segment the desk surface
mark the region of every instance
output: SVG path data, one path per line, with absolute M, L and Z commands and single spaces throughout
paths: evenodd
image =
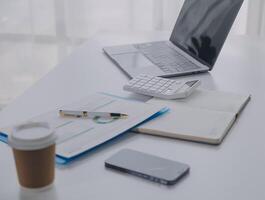
M 243 200 L 256 199 L 265 199 L 265 161 L 264 157 L 265 147 L 264 119 L 265 109 L 264 105 L 265 99 L 264 87 L 265 83 L 265 50 L 261 41 L 239 36 L 229 38 L 212 72 L 196 75 L 203 83 L 202 87 L 227 91 L 252 94 L 252 99 L 222 144 L 218 146 L 214 146 L 133 133 L 129 133 L 119 139 L 101 148 L 95 152 L 78 160 L 69 166 L 56 168 L 56 179 L 54 187 L 50 190 L 39 193 L 28 193 L 20 189 L 17 182 L 15 168 L 11 150 L 4 144 L 0 143 L 0 163 L 1 167 L 0 174 L 0 199 L 6 200 L 27 199 L 42 200 L 69 199 L 134 199 L 201 199 L 208 200 L 238 199 Z M 97 91 L 105 91 L 145 101 L 146 97 L 130 94 L 122 90 L 122 86 L 128 79 L 102 52 L 100 45 L 104 45 L 142 41 L 166 39 L 168 35 L 163 33 L 159 34 L 147 33 L 122 36 L 112 36 L 108 34 L 101 34 L 95 38 L 99 43 L 92 40 L 83 45 L 62 63 L 2 111 L 0 113 L 0 126 L 4 126 L 33 116 L 79 99 Z M 186 163 L 191 166 L 191 173 L 174 186 L 167 187 L 131 176 L 114 172 L 104 168 L 104 160 L 122 148 L 130 148 Z M 180 79 L 190 79 L 194 76 L 188 76 Z

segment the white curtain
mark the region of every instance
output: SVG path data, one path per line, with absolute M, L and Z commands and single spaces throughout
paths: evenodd
M 232 29 L 232 33 L 237 34 L 242 34 L 240 35 L 248 34 L 252 36 L 256 36 L 265 37 L 265 0 L 244 0 L 244 2 L 235 22 L 235 23 Z M 156 22 L 154 28 L 168 30 L 172 28 L 180 10 L 184 0 L 153 0 L 154 6 L 154 17 Z
M 67 33 L 72 36 L 81 36 L 85 37 L 100 30 L 114 31 L 133 30 L 137 31 L 148 30 L 166 30 L 170 31 L 173 27 L 183 3 L 185 0 L 81 0 L 77 1 L 71 0 L 59 0 L 63 2 L 66 10 L 66 19 Z M 247 34 L 263 36 L 264 35 L 265 23 L 265 0 L 245 0 L 234 25 L 232 31 L 233 34 Z
M 248 5 L 248 20 L 247 25 L 248 23 L 247 29 L 247 33 L 251 35 L 258 36 L 265 36 L 265 1 L 263 0 L 249 0 Z
M 3 6 L 0 5 L 0 34 L 28 34 L 46 36 L 54 36 L 67 37 L 81 38 L 85 39 L 100 31 L 122 31 L 133 30 L 137 31 L 150 30 L 172 30 L 184 0 L 4 0 Z M 233 27 L 233 33 L 238 34 L 265 35 L 265 0 L 245 0 L 242 8 Z

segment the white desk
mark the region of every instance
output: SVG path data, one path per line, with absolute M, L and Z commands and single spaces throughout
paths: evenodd
M 262 46 L 262 41 L 252 39 L 244 37 L 230 37 L 227 42 L 212 72 L 195 76 L 203 81 L 203 87 L 242 93 L 251 93 L 253 98 L 240 117 L 239 121 L 235 124 L 221 146 L 215 146 L 130 133 L 110 144 L 64 168 L 57 167 L 55 186 L 51 190 L 37 194 L 32 194 L 21 191 L 17 182 L 15 168 L 11 151 L 5 144 L 0 143 L 0 200 L 33 199 L 53 200 L 58 199 L 68 200 L 99 199 L 173 199 L 186 199 L 215 200 L 234 199 L 247 200 L 251 199 L 260 200 L 265 199 L 265 134 L 264 130 L 265 100 L 265 50 Z M 123 85 L 128 79 L 101 51 L 95 43 L 90 41 L 79 49 L 71 56 L 16 100 L 0 113 L 0 126 L 12 123 L 17 120 L 26 119 L 30 117 L 81 98 L 95 91 L 110 91 L 122 95 L 129 95 L 121 90 Z M 191 166 L 191 173 L 174 186 L 170 187 L 160 185 L 131 176 L 104 169 L 104 160 L 119 150 L 126 147 L 187 163 Z M 96 38 L 104 44 L 111 44 L 110 40 L 119 43 L 167 38 L 167 34 L 150 34 L 119 37 L 102 35 Z M 147 100 L 137 95 L 130 95 L 137 99 Z

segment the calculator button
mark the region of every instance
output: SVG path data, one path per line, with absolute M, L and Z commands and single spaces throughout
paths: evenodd
M 169 95 L 173 94 L 175 92 L 171 90 L 167 90 L 163 92 L 164 94 Z
M 177 89 L 183 86 L 181 85 L 183 84 L 173 84 L 169 87 L 172 89 Z

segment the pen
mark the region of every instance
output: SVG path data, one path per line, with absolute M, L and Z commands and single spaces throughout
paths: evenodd
M 59 110 L 59 112 L 60 116 L 67 117 L 85 118 L 103 117 L 108 118 L 125 118 L 129 116 L 126 114 L 118 113 L 100 112 L 95 112 L 83 111 L 65 110 Z

